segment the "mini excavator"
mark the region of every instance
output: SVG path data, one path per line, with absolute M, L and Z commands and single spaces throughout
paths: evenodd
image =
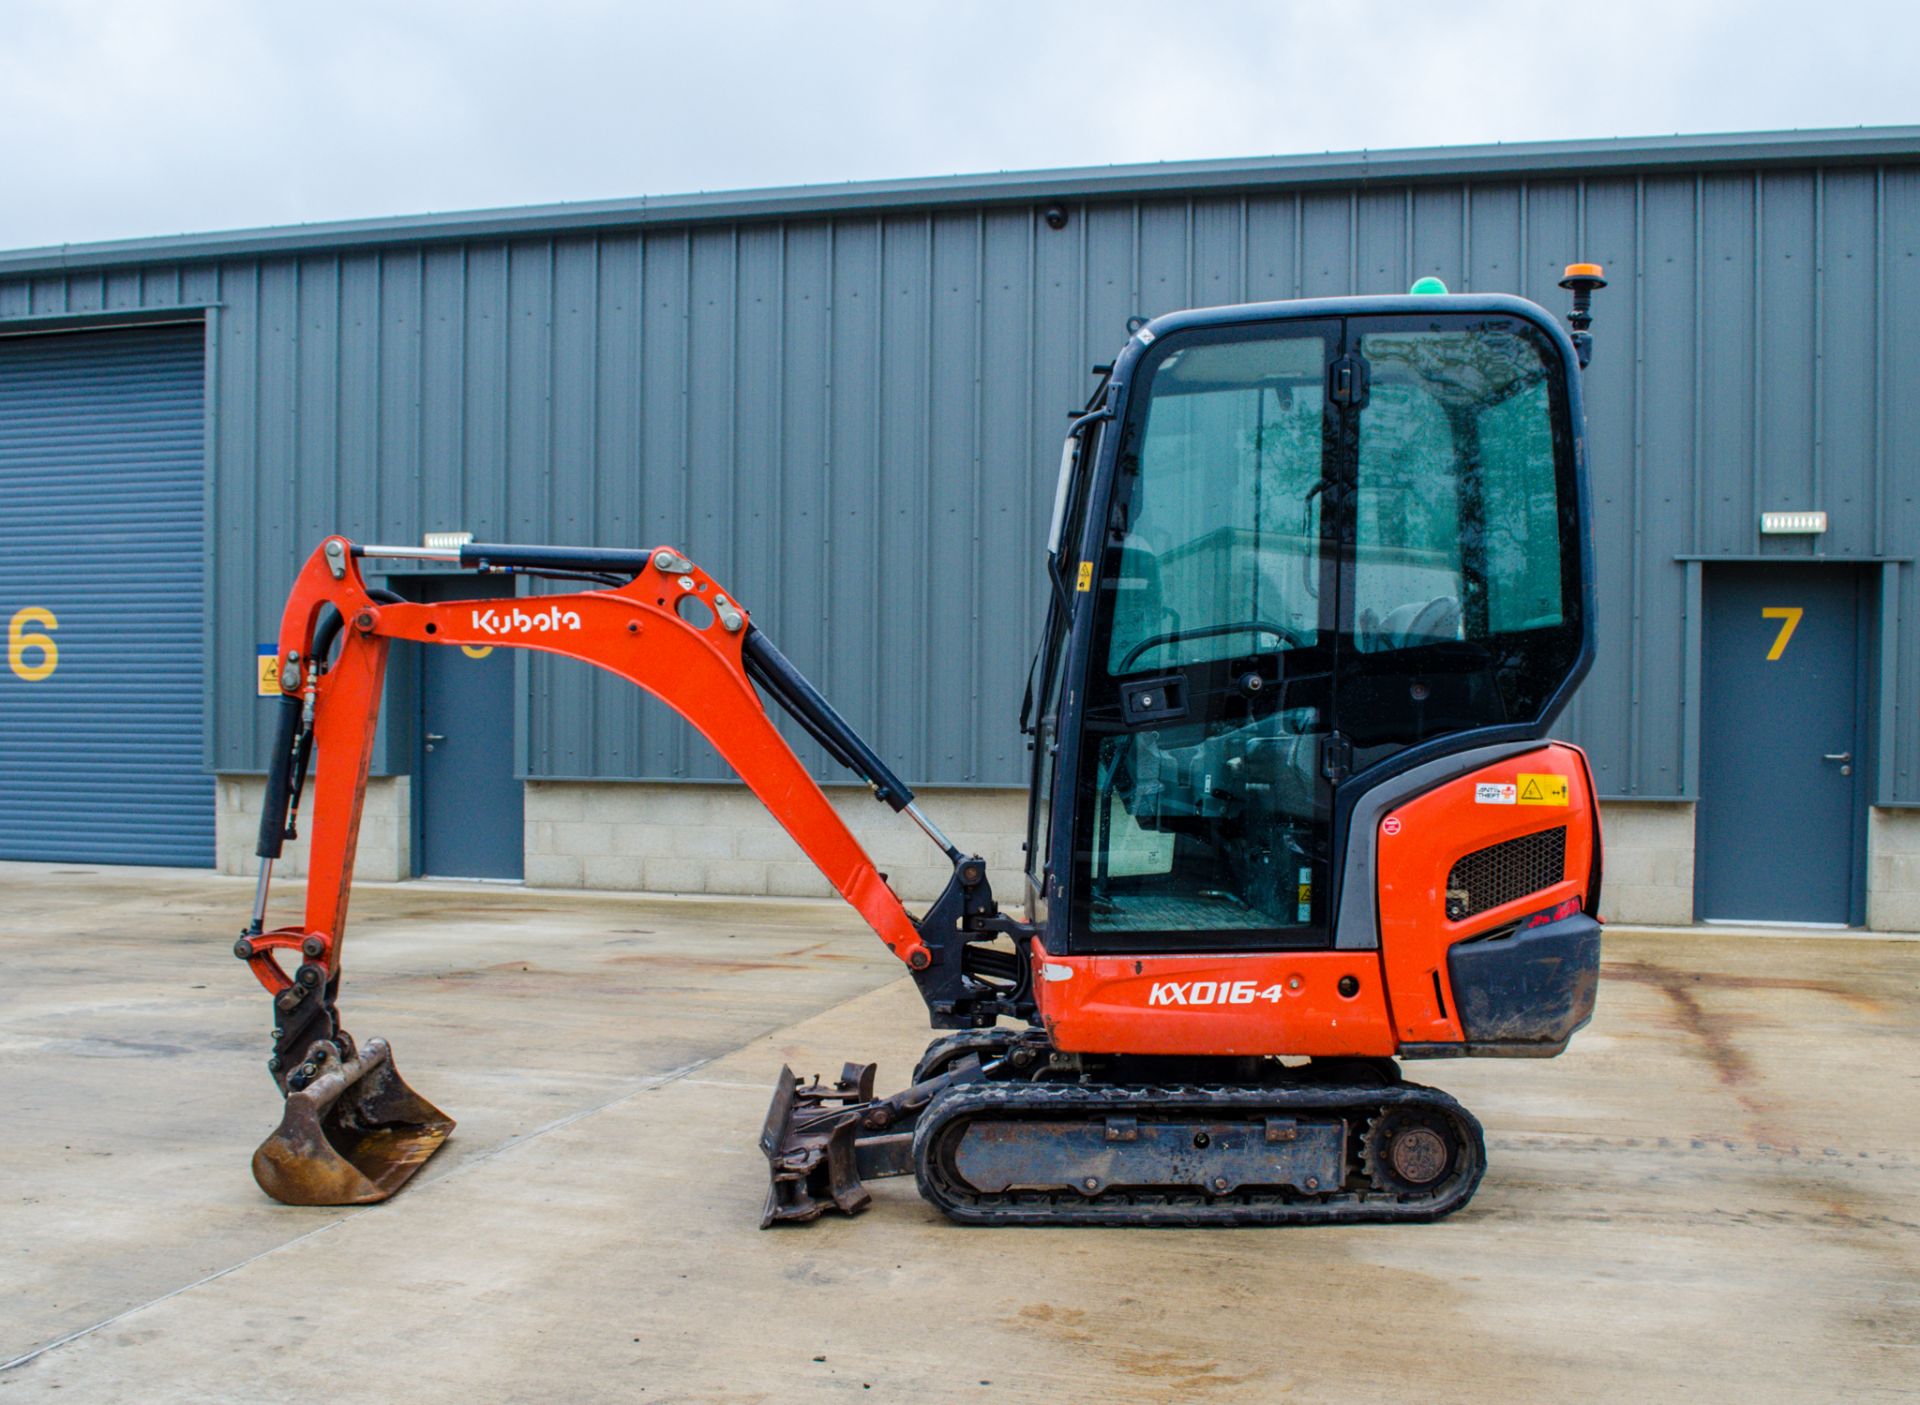
M 1021 914 L 1002 911 L 981 858 L 956 848 L 902 782 L 753 622 L 747 607 L 680 551 L 481 544 L 396 548 L 327 537 L 301 568 L 280 623 L 278 725 L 266 784 L 254 918 L 235 948 L 270 994 L 283 1120 L 253 1159 L 259 1185 L 288 1204 L 384 1200 L 417 1171 L 455 1124 L 402 1080 L 385 1041 L 349 1036 L 337 1009 L 353 857 L 390 644 L 522 647 L 585 661 L 637 684 L 697 727 L 911 974 L 937 1031 L 904 1092 L 876 1097 L 873 1066 L 851 1064 L 831 1083 L 780 1072 L 760 1142 L 771 1176 L 765 1226 L 866 1208 L 865 1179 L 906 1174 L 953 1221 L 990 1225 L 1263 1225 L 1436 1220 L 1468 1201 L 1487 1165 L 1482 1126 L 1456 1099 L 1401 1075 L 1408 1060 L 1556 1055 L 1593 1014 L 1600 950 L 1601 845 L 1594 782 L 1582 752 L 1547 736 L 1594 658 L 1594 599 L 1581 387 L 1598 265 L 1572 265 L 1567 330 L 1532 301 L 1451 293 L 1426 278 L 1408 295 L 1307 300 L 1188 311 L 1137 322 L 1066 435 L 1044 559 L 1051 601 L 1021 711 L 1033 765 Z M 952 861 L 946 890 L 917 918 L 902 904 L 770 718 L 771 702 Z M 571 583 L 569 592 L 420 604 L 367 584 L 362 561 L 413 558 Z M 293 831 L 311 765 L 310 863 L 303 923 L 264 928 L 272 863 Z

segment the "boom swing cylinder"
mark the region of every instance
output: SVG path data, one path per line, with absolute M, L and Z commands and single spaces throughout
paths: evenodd
M 955 847 L 900 780 L 714 580 L 678 551 L 506 545 L 366 546 L 329 536 L 301 569 L 281 620 L 279 719 L 258 846 L 262 868 L 252 922 L 236 946 L 275 1003 L 273 1071 L 287 1112 L 254 1159 L 260 1185 L 290 1203 L 354 1203 L 392 1195 L 451 1133 L 453 1121 L 404 1083 L 383 1040 L 354 1041 L 337 1009 L 352 863 L 390 643 L 520 647 L 577 659 L 628 679 L 694 724 L 911 974 L 938 1030 L 904 1091 L 878 1098 L 873 1065 L 849 1064 L 831 1084 L 781 1071 L 760 1139 L 771 1179 L 763 1226 L 865 1208 L 867 1179 L 912 1174 L 924 1196 L 959 1223 L 1190 1225 L 1429 1221 L 1464 1205 L 1486 1169 L 1481 1125 L 1456 1100 L 1401 1077 L 1405 1058 L 1554 1056 L 1592 1015 L 1599 958 L 1600 839 L 1594 786 L 1583 755 L 1547 733 L 1593 660 L 1593 593 L 1580 387 L 1599 267 L 1573 266 L 1574 338 L 1531 302 L 1417 286 L 1417 296 L 1323 300 L 1173 314 L 1139 326 L 1069 430 L 1048 537 L 1049 614 L 1020 720 L 1033 752 L 1024 919 L 1000 912 L 982 860 Z M 954 866 L 945 891 L 917 918 L 908 912 L 773 724 L 768 700 L 926 834 Z M 587 588 L 504 600 L 410 602 L 366 584 L 360 562 L 381 556 L 563 579 Z M 310 879 L 301 924 L 267 929 L 270 874 L 312 774 Z

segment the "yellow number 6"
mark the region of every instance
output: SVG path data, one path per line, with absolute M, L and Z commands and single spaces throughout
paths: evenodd
M 52 612 L 41 607 L 29 606 L 19 610 L 12 616 L 8 631 L 8 662 L 13 672 L 27 682 L 43 681 L 55 671 L 58 661 L 58 647 L 47 633 L 36 630 L 29 631 L 29 626 L 39 626 L 47 630 L 58 629 L 58 622 Z M 28 663 L 26 656 L 30 650 L 39 655 L 37 662 Z
M 1804 607 L 1768 607 L 1761 610 L 1763 618 L 1783 621 L 1779 632 L 1766 656 L 1768 661 L 1778 661 L 1782 656 L 1794 632 L 1804 613 Z

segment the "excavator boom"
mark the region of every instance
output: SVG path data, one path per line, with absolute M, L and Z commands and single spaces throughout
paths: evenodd
M 936 952 L 767 714 L 760 689 L 777 701 L 836 758 L 868 779 L 876 797 L 914 819 L 956 864 L 956 893 L 966 891 L 975 917 L 991 908 L 980 861 L 960 854 L 918 809 L 911 793 L 752 623 L 744 607 L 706 573 L 670 546 L 643 553 L 540 547 L 468 545 L 452 549 L 364 547 L 334 535 L 317 547 L 298 576 L 282 617 L 278 646 L 282 693 L 258 849 L 263 867 L 252 924 L 235 945 L 275 1004 L 276 1047 L 268 1066 L 288 1097 L 287 1117 L 255 1158 L 256 1175 L 271 1195 L 298 1203 L 344 1203 L 386 1198 L 418 1168 L 452 1129 L 452 1122 L 404 1085 L 379 1040 L 359 1050 L 338 1022 L 337 1004 L 356 845 L 391 642 L 531 649 L 581 660 L 623 677 L 667 704 L 701 731 L 835 888 L 909 969 L 951 987 L 966 984 L 957 971 L 934 972 Z M 605 577 L 606 589 L 500 599 L 413 603 L 367 585 L 359 564 L 366 556 L 429 558 L 481 569 Z M 272 863 L 295 824 L 302 781 L 316 753 L 306 908 L 300 925 L 267 930 L 265 916 Z M 950 939 L 940 959 L 956 967 L 962 953 Z M 282 951 L 301 958 L 292 971 L 279 962 Z

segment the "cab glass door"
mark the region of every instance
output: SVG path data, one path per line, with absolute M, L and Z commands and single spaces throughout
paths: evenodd
M 1213 329 L 1174 337 L 1143 365 L 1122 437 L 1104 537 L 1077 772 L 1074 909 L 1076 944 L 1111 950 L 1320 943 L 1325 937 L 1330 795 L 1319 759 L 1331 718 L 1337 588 L 1325 491 L 1336 437 L 1328 433 L 1328 369 L 1338 344 L 1338 322 L 1300 322 Z

